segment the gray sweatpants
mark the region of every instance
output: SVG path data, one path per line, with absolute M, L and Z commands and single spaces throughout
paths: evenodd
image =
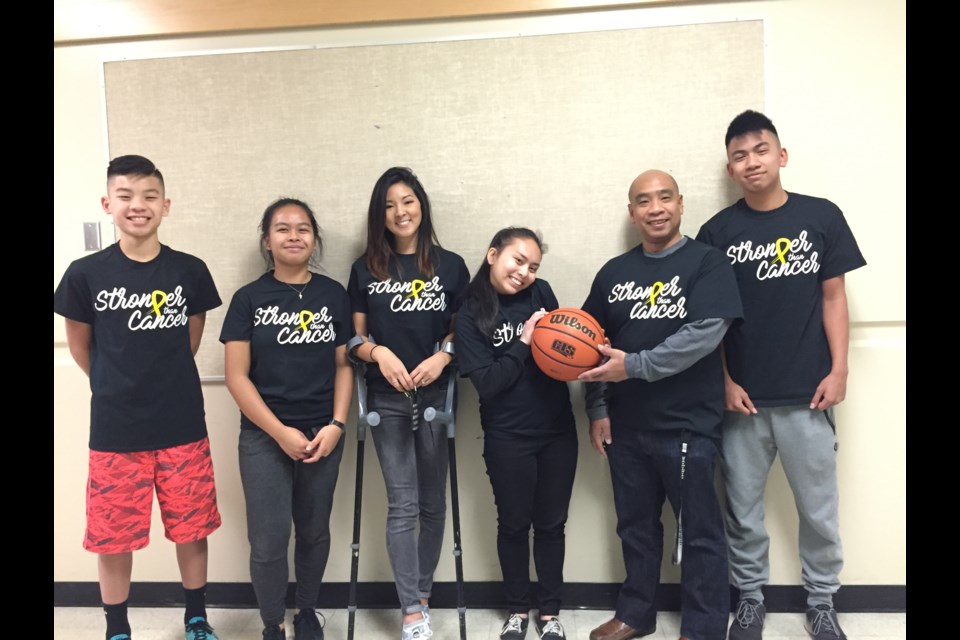
M 295 461 L 286 455 L 274 439 L 261 430 L 241 430 L 239 442 L 239 465 L 246 506 L 248 538 L 250 545 L 250 574 L 264 626 L 283 623 L 289 571 L 288 552 L 292 522 L 295 526 L 295 545 L 296 605 L 297 609 L 315 607 L 330 548 L 329 518 L 345 439 L 344 434 L 329 456 L 314 463 L 307 464 Z
M 761 589 L 769 580 L 769 537 L 764 524 L 764 493 L 770 468 L 778 453 L 794 497 L 799 517 L 799 549 L 804 585 L 808 593 L 808 605 L 832 604 L 832 596 L 840 587 L 839 575 L 843 562 L 838 520 L 837 442 L 832 411 L 811 410 L 805 406 L 759 408 L 756 416 L 727 412 L 723 426 L 722 461 L 727 497 L 726 521 L 732 584 L 741 591 L 741 599 L 763 600 Z

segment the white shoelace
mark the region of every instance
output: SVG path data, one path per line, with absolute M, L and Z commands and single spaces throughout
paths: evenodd
M 565 638 L 565 632 L 558 619 L 552 618 L 545 623 L 541 629 L 541 638 L 550 632 L 561 638 Z
M 513 614 L 508 619 L 501 630 L 501 635 L 511 631 L 515 632 L 522 633 L 524 620 L 519 614 Z

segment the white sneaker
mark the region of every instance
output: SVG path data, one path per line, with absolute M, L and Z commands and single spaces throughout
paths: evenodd
M 422 618 L 403 625 L 401 640 L 423 640 L 434 637 L 432 631 L 428 618 Z

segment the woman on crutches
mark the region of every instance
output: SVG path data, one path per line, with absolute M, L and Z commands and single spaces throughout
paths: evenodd
M 537 632 L 542 640 L 558 640 L 566 636 L 559 619 L 565 545 L 565 526 L 576 466 L 578 449 L 575 424 L 566 383 L 549 378 L 534 364 L 529 346 L 534 327 L 545 311 L 560 306 L 548 283 L 537 279 L 543 248 L 538 234 L 526 228 L 504 228 L 495 235 L 480 267 L 470 284 L 455 322 L 460 374 L 470 379 L 478 391 L 484 439 L 483 453 L 498 512 L 497 547 L 509 613 L 500 633 L 501 640 L 521 640 L 527 634 L 529 609 L 538 607 Z M 530 594 L 529 561 L 529 534 L 531 525 L 534 533 L 533 549 L 538 582 L 535 593 Z
M 296 613 L 293 623 L 296 640 L 323 640 L 324 633 L 315 608 L 330 547 L 329 519 L 343 448 L 342 433 L 351 402 L 353 378 L 344 343 L 353 334 L 348 296 L 340 283 L 310 270 L 311 262 L 320 256 L 321 241 L 315 216 L 305 202 L 285 197 L 267 207 L 261 221 L 261 248 L 269 271 L 236 292 L 224 320 L 220 340 L 225 343 L 225 383 L 240 409 L 239 465 L 246 506 L 251 578 L 264 624 L 264 640 L 285 640 L 285 604 L 289 572 L 287 554 L 292 522 L 295 527 Z
M 369 206 L 366 251 L 353 265 L 348 286 L 356 332 L 362 338 L 373 337 L 353 350 L 354 357 L 376 365 L 366 367 L 369 409 L 378 413 L 382 422 L 370 430 L 386 484 L 388 504 L 386 541 L 403 616 L 401 640 L 430 638 L 429 600 L 442 544 L 446 512 L 447 442 L 445 425 L 425 423 L 422 418 L 425 407 L 443 408 L 447 368 L 454 356 L 452 322 L 457 300 L 470 279 L 463 258 L 441 248 L 433 229 L 429 200 L 420 182 L 410 169 L 395 167 L 386 171 L 375 184 Z

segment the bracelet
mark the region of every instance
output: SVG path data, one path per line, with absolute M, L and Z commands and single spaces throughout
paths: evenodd
M 338 427 L 343 431 L 345 431 L 345 427 L 346 428 L 344 423 L 336 419 L 332 419 L 329 424 L 331 424 Z
M 376 348 L 377 348 L 383 345 L 375 344 L 368 355 L 373 363 L 374 363 L 378 362 L 374 359 L 373 354 Z

